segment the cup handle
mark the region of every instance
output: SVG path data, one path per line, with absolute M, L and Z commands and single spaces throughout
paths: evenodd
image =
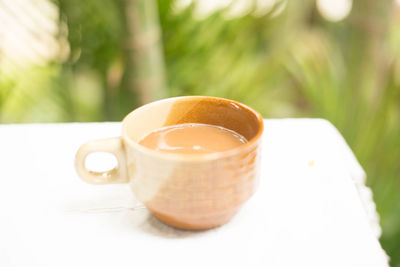
M 75 167 L 78 174 L 83 180 L 91 184 L 107 184 L 128 183 L 129 179 L 128 180 L 127 167 L 125 153 L 124 148 L 121 137 L 112 137 L 114 138 L 109 138 L 90 141 L 82 145 L 77 152 L 75 158 Z M 117 159 L 118 163 L 117 167 L 105 172 L 99 172 L 93 171 L 86 169 L 85 164 L 86 157 L 92 152 L 107 152 L 113 154 Z

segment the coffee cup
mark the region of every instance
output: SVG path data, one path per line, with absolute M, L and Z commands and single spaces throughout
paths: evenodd
M 129 184 L 136 198 L 145 205 L 152 214 L 159 220 L 173 227 L 190 230 L 203 230 L 219 226 L 229 221 L 253 194 L 258 186 L 261 149 L 261 140 L 263 129 L 263 121 L 261 115 L 250 107 L 235 101 L 221 98 L 204 96 L 185 96 L 163 99 L 140 107 L 128 114 L 122 121 L 122 136 L 90 141 L 82 145 L 76 154 L 75 163 L 76 171 L 83 180 L 92 184 L 103 184 L 124 183 Z M 226 151 L 197 154 L 183 154 L 160 151 L 148 148 L 139 144 L 139 140 L 153 131 L 163 127 L 176 125 L 184 123 L 197 123 L 218 126 L 235 132 L 247 139 L 245 143 Z M 116 168 L 105 172 L 96 172 L 89 170 L 85 167 L 86 156 L 94 152 L 106 152 L 111 153 L 116 157 L 118 164 Z

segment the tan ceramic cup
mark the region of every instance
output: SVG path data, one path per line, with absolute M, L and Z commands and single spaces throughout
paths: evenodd
M 246 105 L 230 100 L 220 98 L 200 96 L 186 96 L 161 100 L 143 106 L 133 111 L 125 117 L 122 123 L 122 137 L 117 137 L 91 141 L 81 146 L 76 155 L 75 166 L 80 177 L 87 182 L 94 184 L 129 183 L 137 199 L 143 203 L 157 219 L 169 225 L 183 229 L 195 230 L 208 229 L 224 224 L 232 218 L 245 201 L 252 196 L 258 183 L 258 179 L 260 152 L 260 143 L 263 130 L 263 121 L 261 115 Z M 206 154 L 179 154 L 152 150 L 138 144 L 138 140 L 158 128 L 182 123 L 200 123 L 221 126 L 239 133 L 247 139 L 248 143 L 239 146 L 231 150 Z M 106 172 L 95 172 L 85 169 L 85 157 L 92 152 L 108 152 L 114 154 L 118 161 L 118 166 L 113 170 Z

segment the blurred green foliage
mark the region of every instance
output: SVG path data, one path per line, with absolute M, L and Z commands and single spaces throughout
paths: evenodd
M 162 1 L 158 3 L 169 95 L 214 95 L 238 100 L 256 108 L 266 117 L 320 117 L 328 119 L 340 130 L 368 174 L 368 184 L 373 190 L 383 229 L 381 243 L 389 255 L 393 266 L 400 266 L 400 41 L 400 9 L 391 1 L 355 0 L 350 16 L 339 22 L 327 22 L 318 12 L 314 1 L 288 1 L 282 12 L 278 14 L 284 2 L 279 0 L 268 13 L 260 17 L 250 15 L 227 19 L 224 15 L 225 10 L 220 10 L 201 20 L 193 16 L 195 5 L 191 5 L 177 14 L 173 8 L 174 2 L 170 0 Z M 127 113 L 139 105 L 135 90 L 128 81 L 135 68 L 128 55 L 130 50 L 127 35 L 126 3 L 130 0 L 109 1 L 105 0 L 67 1 L 59 0 L 61 29 L 67 30 L 70 47 L 69 57 L 63 62 L 51 62 L 45 67 L 30 67 L 21 71 L 21 75 L 13 76 L 0 75 L 0 122 L 42 122 L 119 120 Z

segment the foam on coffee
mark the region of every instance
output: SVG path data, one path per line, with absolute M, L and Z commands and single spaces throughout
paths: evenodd
M 196 123 L 186 123 L 159 128 L 140 139 L 139 144 L 151 149 L 168 152 L 190 154 L 197 154 L 218 152 L 227 151 L 247 142 L 246 138 L 233 131 L 220 126 Z

